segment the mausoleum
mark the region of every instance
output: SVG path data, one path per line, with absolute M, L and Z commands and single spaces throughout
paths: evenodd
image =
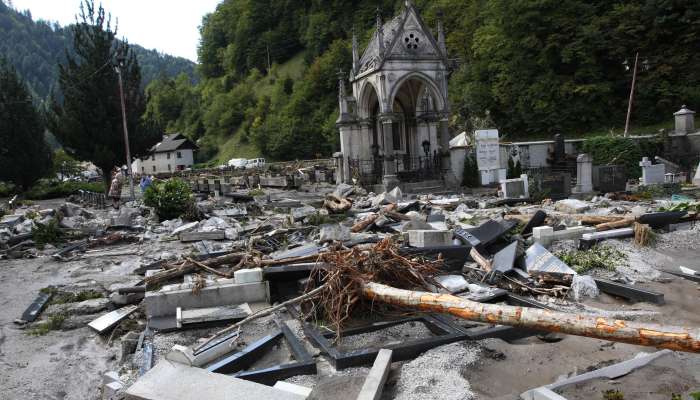
M 366 49 L 360 55 L 357 39 L 354 35 L 352 44 L 353 62 L 348 76 L 341 74 L 339 81 L 339 97 L 340 113 L 337 123 L 340 135 L 341 151 L 340 174 L 344 182 L 356 181 L 364 185 L 384 185 L 384 189 L 389 190 L 401 183 L 440 180 L 449 168 L 449 147 L 448 119 L 450 111 L 447 99 L 449 66 L 442 24 L 437 22 L 437 37 L 431 33 L 410 1 L 406 1 L 405 6 L 399 15 L 385 23 L 377 15 L 376 30 Z M 349 82 L 351 93 L 346 93 L 346 82 Z

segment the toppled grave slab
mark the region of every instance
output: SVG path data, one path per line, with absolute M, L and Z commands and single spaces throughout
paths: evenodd
M 165 400 L 184 399 L 231 400 L 302 400 L 306 397 L 297 394 L 221 374 L 211 373 L 203 369 L 185 366 L 185 365 L 164 360 L 160 362 L 143 376 L 125 392 L 127 400 Z

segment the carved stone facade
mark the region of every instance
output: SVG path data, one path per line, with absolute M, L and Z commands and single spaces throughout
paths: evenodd
M 447 83 L 449 71 L 444 36 L 440 22 L 437 28 L 437 38 L 428 30 L 414 6 L 408 0 L 401 13 L 390 21 L 382 24 L 381 17 L 377 16 L 377 28 L 363 55 L 359 55 L 357 40 L 353 36 L 353 63 L 349 78 L 352 94 L 346 94 L 346 76 L 341 76 L 339 82 L 339 98 L 340 114 L 337 124 L 340 134 L 342 161 L 342 181 L 349 182 L 359 174 L 381 171 L 382 181 L 386 189 L 396 186 L 401 177 L 406 175 L 411 169 L 422 168 L 426 165 L 437 165 L 437 171 L 441 168 L 443 155 L 447 153 L 449 138 L 447 127 L 449 111 Z

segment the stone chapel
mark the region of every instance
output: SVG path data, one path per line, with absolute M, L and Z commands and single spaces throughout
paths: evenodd
M 360 55 L 357 39 L 353 33 L 352 46 L 353 60 L 349 75 L 350 95 L 346 91 L 346 76 L 341 75 L 339 81 L 339 99 L 340 113 L 337 123 L 341 141 L 340 166 L 342 181 L 350 183 L 354 180 L 363 185 L 382 185 L 385 191 L 403 183 L 443 179 L 445 170 L 442 166 L 449 165 L 448 145 L 450 138 L 448 131 L 449 104 L 447 99 L 449 66 L 442 23 L 438 22 L 436 37 L 432 34 L 411 2 L 407 0 L 401 13 L 384 24 L 378 12 L 375 31 L 366 49 Z

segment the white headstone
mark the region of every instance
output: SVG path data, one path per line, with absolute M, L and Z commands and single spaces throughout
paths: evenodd
M 477 130 L 475 134 L 477 143 L 476 149 L 478 169 L 481 171 L 488 170 L 495 170 L 500 168 L 499 134 L 497 130 Z
M 642 161 L 638 164 L 642 167 L 642 177 L 640 183 L 643 185 L 648 185 L 663 184 L 665 181 L 665 164 L 657 164 L 655 165 L 650 162 L 647 157 L 644 157 Z
M 700 186 L 700 163 L 699 163 L 696 170 L 693 180 L 693 184 L 697 186 Z
M 580 154 L 577 158 L 577 184 L 574 190 L 575 193 L 589 193 L 593 191 L 592 176 L 592 159 L 590 155 L 586 154 Z

